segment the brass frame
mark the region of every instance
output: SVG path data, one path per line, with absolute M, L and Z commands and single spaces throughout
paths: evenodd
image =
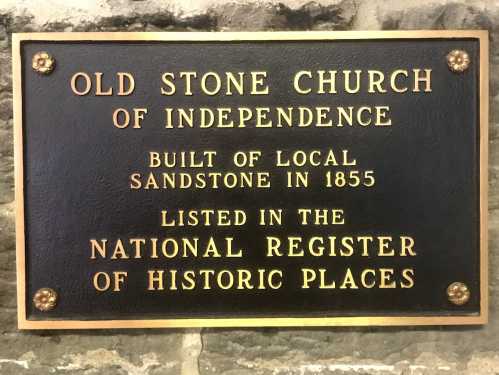
M 315 326 L 364 326 L 377 325 L 388 326 L 411 325 L 461 325 L 484 324 L 488 322 L 488 252 L 487 248 L 488 208 L 488 92 L 489 61 L 488 30 L 423 30 L 421 31 L 399 31 L 283 32 L 168 32 L 127 33 L 123 32 L 57 33 L 24 33 L 12 35 L 12 50 L 14 113 L 16 230 L 17 285 L 18 327 L 22 329 L 63 329 L 120 328 L 205 327 Z M 53 320 L 37 321 L 27 320 L 26 313 L 25 237 L 24 224 L 24 202 L 22 118 L 22 96 L 21 43 L 25 41 L 194 41 L 200 42 L 215 41 L 247 41 L 294 40 L 298 41 L 315 40 L 396 39 L 438 39 L 441 38 L 472 38 L 480 40 L 480 75 L 479 79 L 480 115 L 480 279 L 481 298 L 479 315 L 451 316 L 405 316 L 347 317 L 247 318 L 160 319 L 150 320 Z

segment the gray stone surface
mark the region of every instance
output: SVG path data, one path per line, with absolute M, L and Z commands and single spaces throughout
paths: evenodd
M 100 0 L 86 2 L 55 0 L 0 0 L 0 346 L 0 374 L 193 374 L 245 375 L 256 374 L 338 374 L 404 374 L 499 375 L 499 234 L 499 1 L 393 0 L 329 0 L 310 2 L 298 0 L 270 1 L 225 1 Z M 490 154 L 490 322 L 486 327 L 358 328 L 208 330 L 175 330 L 76 332 L 21 332 L 16 329 L 14 213 L 10 33 L 25 31 L 119 31 L 221 30 L 289 30 L 440 29 L 489 28 L 491 37 Z

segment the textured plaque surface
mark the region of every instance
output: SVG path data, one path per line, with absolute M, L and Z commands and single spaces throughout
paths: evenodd
M 474 324 L 486 322 L 486 151 L 486 34 L 479 32 L 390 33 L 146 34 L 21 34 L 14 39 L 16 128 L 19 327 L 23 328 L 85 328 L 178 326 Z M 317 126 L 322 120 L 315 116 L 309 126 L 279 125 L 275 108 L 329 108 L 333 126 Z M 386 107 L 391 125 L 374 125 L 375 116 L 362 113 L 371 124 L 337 125 L 337 107 L 357 109 Z M 227 210 L 231 224 L 179 225 L 178 210 Z M 221 173 L 219 186 L 163 188 L 163 172 L 176 176 Z M 224 174 L 268 172 L 270 187 L 225 187 Z M 183 152 L 205 162 L 204 166 L 186 165 L 151 167 L 151 153 Z M 200 109 L 230 108 L 234 126 L 202 126 Z M 451 70 L 446 57 L 453 50 L 466 50 L 471 64 L 462 73 Z M 55 60 L 55 68 L 46 75 L 36 71 L 31 58 L 44 50 Z M 318 71 L 337 71 L 336 93 L 318 91 Z M 33 296 L 42 288 L 50 288 L 56 296 L 55 306 L 46 311 L 37 307 Z M 244 94 L 227 94 L 226 72 L 244 73 Z M 203 91 L 201 77 L 211 71 L 221 78 L 221 91 L 212 95 Z M 356 70 L 361 70 L 361 88 L 356 94 L 344 91 L 344 70 L 351 71 L 353 84 Z M 250 72 L 267 72 L 263 84 L 270 92 L 251 95 Z M 132 75 L 136 86 L 130 95 L 119 95 L 118 71 Z M 192 108 L 195 114 L 193 126 L 178 127 L 177 108 Z M 415 90 L 414 70 L 431 70 L 431 91 L 420 81 L 420 90 Z M 113 112 L 120 108 L 130 111 L 130 126 L 121 128 L 113 124 Z M 234 154 L 248 155 L 251 150 L 258 156 L 254 167 L 235 165 Z M 382 92 L 374 85 L 369 93 L 369 71 L 383 72 Z M 469 291 L 457 290 L 463 304 L 453 302 L 447 288 L 457 281 Z M 80 75 L 73 90 L 70 83 L 78 71 L 88 73 L 92 88 L 83 96 L 86 80 Z M 297 173 L 308 174 L 308 186 L 289 186 L 289 172 L 293 184 Z M 102 93 L 112 86 L 114 95 L 96 95 L 96 72 L 101 73 Z M 172 88 L 162 78 L 167 71 L 175 77 L 176 94 L 162 94 Z M 257 108 L 270 108 L 262 123 L 272 122 L 272 126 L 257 126 Z M 180 72 L 196 72 L 190 95 Z M 183 238 L 199 245 L 197 258 L 183 248 Z M 134 108 L 147 108 L 138 128 L 133 128 Z M 308 164 L 293 166 L 293 158 L 314 153 Z M 395 76 L 395 88 L 408 87 L 406 92 L 395 92 L 389 79 L 397 69 L 408 71 Z M 280 225 L 260 212 L 282 211 Z M 206 91 L 217 89 L 215 74 L 206 76 Z M 316 209 L 330 212 L 326 225 L 313 215 Z M 322 165 L 331 149 L 338 164 Z M 234 211 L 244 212 L 244 224 L 235 225 Z M 253 116 L 241 127 L 240 108 Z M 173 110 L 173 128 L 168 128 L 167 107 Z M 298 72 L 306 71 L 297 82 L 302 94 L 293 86 Z M 299 209 L 310 209 L 307 225 Z M 213 166 L 207 164 L 206 151 L 213 152 Z M 118 113 L 116 122 L 123 125 L 124 111 Z M 281 246 L 271 254 L 277 238 Z M 164 225 L 177 218 L 176 226 Z M 236 255 L 227 257 L 228 246 Z

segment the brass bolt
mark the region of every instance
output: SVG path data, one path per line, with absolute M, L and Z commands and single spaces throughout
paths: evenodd
M 448 286 L 447 291 L 448 298 L 450 302 L 456 305 L 464 305 L 469 301 L 470 297 L 470 292 L 466 284 L 459 282 L 453 282 Z
M 467 52 L 463 50 L 453 50 L 448 53 L 446 57 L 448 66 L 452 72 L 460 73 L 464 71 L 469 67 L 470 63 L 470 58 Z
M 49 288 L 41 288 L 34 294 L 33 301 L 37 309 L 44 312 L 52 310 L 56 305 L 58 297 L 57 293 L 53 289 Z
M 55 66 L 55 60 L 49 53 L 44 51 L 40 51 L 33 56 L 32 63 L 32 68 L 37 72 L 41 74 L 46 74 L 44 75 L 50 74 L 53 70 Z

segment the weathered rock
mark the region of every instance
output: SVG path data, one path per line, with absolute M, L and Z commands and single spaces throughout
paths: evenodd
M 285 24 L 285 18 L 277 14 L 278 7 L 271 4 L 261 4 L 253 3 L 239 4 L 230 2 L 212 9 L 210 13 L 216 21 L 217 27 L 223 30 L 229 29 L 236 31 L 245 31 L 266 30 L 270 28 L 282 29 Z
M 93 373 L 112 374 L 131 374 L 135 375 L 150 374 L 163 374 L 170 375 L 179 374 L 181 370 L 182 355 L 181 351 L 182 343 L 182 335 L 169 332 L 167 335 L 150 334 L 146 332 L 131 334 L 121 334 L 114 332 L 103 332 L 99 334 L 85 332 L 68 334 L 33 334 L 25 333 L 18 335 L 4 335 L 0 347 L 1 356 L 9 360 L 0 361 L 0 370 L 2 374 L 68 373 L 85 374 Z
M 434 4 L 424 7 L 411 7 L 408 9 L 394 12 L 390 12 L 390 9 L 386 8 L 380 9 L 380 20 L 383 29 L 480 29 L 490 29 L 491 23 L 487 14 L 477 7 L 463 3 L 449 3 L 444 5 Z

